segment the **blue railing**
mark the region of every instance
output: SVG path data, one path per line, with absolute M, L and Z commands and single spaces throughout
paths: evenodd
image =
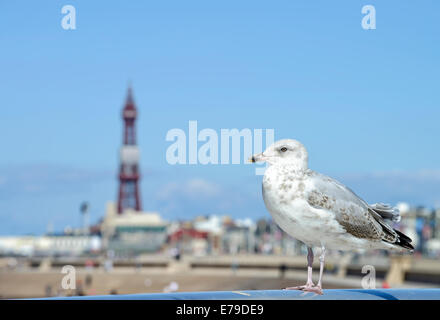
M 68 297 L 45 298 L 44 300 L 48 299 L 53 300 L 258 300 L 262 299 L 277 300 L 379 300 L 440 300 L 440 289 L 371 289 L 367 290 L 363 289 L 329 289 L 324 291 L 324 295 L 319 295 L 293 290 L 266 290 L 244 291 L 223 291 L 201 292 L 185 292 L 163 293 L 141 294 L 119 295 L 90 296 Z

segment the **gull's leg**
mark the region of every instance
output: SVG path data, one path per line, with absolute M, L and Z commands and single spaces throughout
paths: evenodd
M 325 261 L 325 254 L 326 250 L 324 246 L 322 246 L 321 249 L 321 254 L 319 259 L 320 261 L 320 271 L 318 283 L 316 287 L 320 292 L 320 294 L 324 294 L 322 292 L 322 278 L 324 269 Z
M 290 287 L 284 289 L 286 290 L 296 290 L 311 291 L 315 292 L 314 287 L 315 289 L 315 287 L 312 280 L 312 268 L 314 256 L 313 251 L 311 247 L 308 247 L 308 252 L 307 259 L 308 265 L 307 264 L 308 271 L 308 275 L 307 282 L 304 286 Z

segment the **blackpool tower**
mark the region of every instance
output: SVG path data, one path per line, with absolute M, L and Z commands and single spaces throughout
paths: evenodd
M 118 197 L 118 207 L 117 205 L 118 214 L 122 214 L 126 209 L 130 208 L 137 211 L 141 211 L 141 205 L 139 193 L 139 182 L 140 178 L 139 167 L 139 150 L 136 141 L 136 129 L 135 124 L 137 116 L 137 111 L 133 99 L 131 86 L 129 87 L 126 101 L 123 110 L 122 115 L 124 123 L 123 138 L 123 144 L 120 150 L 119 188 Z

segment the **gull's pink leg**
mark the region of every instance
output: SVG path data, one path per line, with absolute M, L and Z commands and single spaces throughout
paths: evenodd
M 314 257 L 312 248 L 308 246 L 308 253 L 307 257 L 308 265 L 308 277 L 307 282 L 304 286 L 290 287 L 284 289 L 287 290 L 301 290 L 309 292 L 314 292 L 319 294 L 323 294 L 321 290 L 314 286 L 312 279 L 312 269 L 313 261 Z
M 316 287 L 320 293 L 320 294 L 324 294 L 322 292 L 322 279 L 325 262 L 325 254 L 326 250 L 324 246 L 322 246 L 321 249 L 321 254 L 319 259 L 320 261 L 320 271 L 318 283 Z

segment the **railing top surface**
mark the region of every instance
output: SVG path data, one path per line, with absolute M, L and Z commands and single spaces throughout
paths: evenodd
M 162 293 L 131 294 L 129 295 L 111 295 L 67 297 L 44 298 L 43 300 L 262 300 L 358 300 L 440 300 L 440 288 L 438 289 L 332 289 L 324 290 L 324 295 L 319 295 L 312 293 L 308 293 L 296 290 L 264 290 L 242 291 L 223 291 L 201 292 L 184 292 Z

